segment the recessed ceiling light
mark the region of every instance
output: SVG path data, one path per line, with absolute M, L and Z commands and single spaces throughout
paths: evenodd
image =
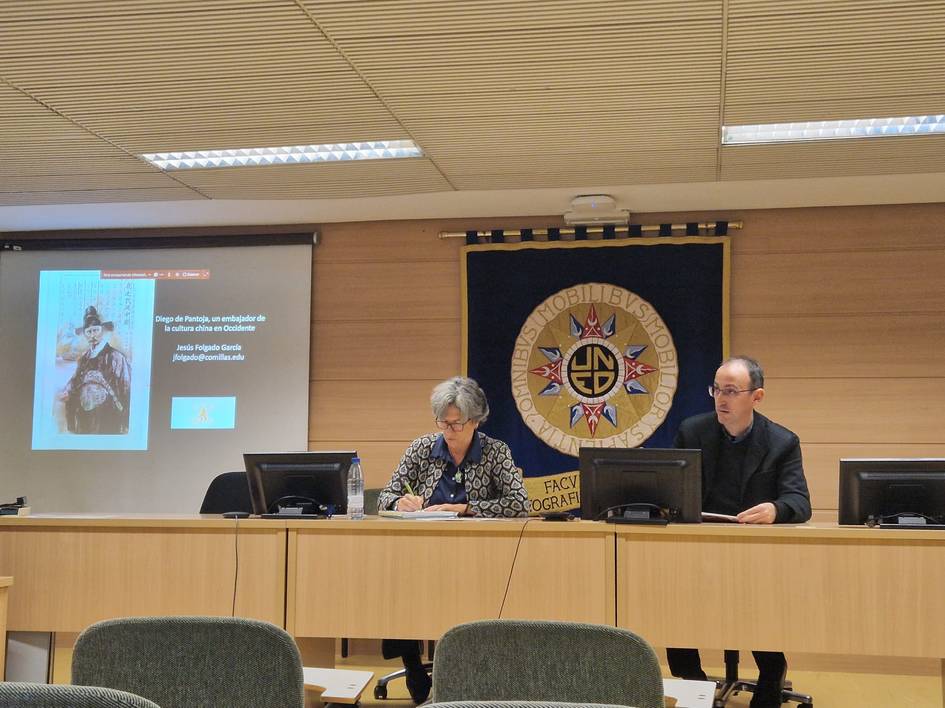
M 143 154 L 139 156 L 162 170 L 168 170 L 302 164 L 359 160 L 411 158 L 423 156 L 422 150 L 411 140 L 380 141 L 332 144 L 214 150 L 199 150 L 176 152 Z
M 936 134 L 945 134 L 945 115 L 929 115 L 925 116 L 912 116 L 853 119 L 748 125 L 722 126 L 722 145 L 737 145 L 863 138 L 891 137 Z

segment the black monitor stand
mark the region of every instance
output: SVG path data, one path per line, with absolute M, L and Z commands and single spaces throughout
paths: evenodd
M 608 523 L 662 525 L 667 525 L 675 515 L 672 510 L 665 510 L 655 505 L 644 503 L 634 503 L 621 506 L 623 512 L 609 516 L 604 520 Z
M 887 529 L 904 529 L 913 530 L 917 529 L 930 530 L 945 530 L 945 523 L 941 523 L 941 520 L 916 513 L 908 512 L 879 517 L 871 516 L 867 521 L 867 526 L 872 526 Z

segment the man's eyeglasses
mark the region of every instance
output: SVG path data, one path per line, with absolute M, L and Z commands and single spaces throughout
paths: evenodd
M 728 388 L 722 389 L 714 385 L 710 385 L 708 388 L 708 395 L 714 399 L 719 397 L 726 398 L 732 398 L 741 393 L 757 390 L 756 388 L 742 389 Z
M 437 428 L 443 431 L 449 429 L 455 432 L 461 432 L 469 421 L 468 418 L 466 421 L 460 422 L 452 422 L 441 420 L 435 420 Z

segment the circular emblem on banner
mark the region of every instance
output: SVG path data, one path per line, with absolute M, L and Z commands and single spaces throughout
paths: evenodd
M 580 446 L 638 446 L 651 436 L 669 411 L 677 385 L 678 361 L 671 333 L 654 307 L 635 293 L 612 284 L 584 283 L 556 292 L 535 308 L 524 322 L 515 343 L 511 365 L 512 393 L 519 412 L 527 426 L 548 445 L 566 454 L 577 456 Z

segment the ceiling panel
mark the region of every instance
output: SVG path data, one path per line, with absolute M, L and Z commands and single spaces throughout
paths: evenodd
M 0 192 L 0 205 L 5 206 L 71 204 L 93 204 L 131 202 L 155 202 L 192 200 L 205 198 L 191 190 L 184 188 L 169 188 L 167 189 L 115 189 L 59 190 L 35 192 Z
M 945 62 L 945 4 L 939 0 L 875 0 L 823 2 L 774 2 L 759 0 L 731 0 L 729 4 L 724 121 L 728 124 L 777 122 L 937 113 L 945 113 L 945 90 L 942 79 Z
M 407 159 L 403 160 L 372 160 L 314 165 L 262 166 L 232 170 L 206 169 L 177 171 L 174 176 L 212 198 L 259 198 L 274 199 L 305 198 L 309 199 L 346 197 L 353 191 L 362 196 L 375 196 L 444 191 L 451 188 L 428 159 Z
M 0 69 L 4 80 L 61 120 L 82 127 L 90 143 L 124 152 L 127 160 L 154 172 L 170 186 L 182 187 L 179 173 L 164 176 L 133 156 L 148 152 L 406 138 L 403 128 L 297 4 L 281 0 L 228 3 L 160 2 L 152 3 L 38 2 L 33 13 L 5 6 L 0 11 Z M 349 181 L 345 187 L 354 196 L 390 190 L 380 173 L 362 172 L 364 185 Z M 74 146 L 80 159 L 88 159 L 90 147 Z M 64 186 L 51 177 L 45 188 L 52 192 Z M 236 170 L 223 179 L 242 185 Z M 428 189 L 430 180 L 418 176 L 418 185 Z M 83 185 L 105 191 L 107 183 Z M 77 186 L 81 180 L 72 177 L 65 186 Z
M 476 2 L 468 4 L 384 2 L 372 22 L 349 3 L 310 3 L 321 26 L 458 189 L 557 186 L 564 184 L 602 184 L 637 183 L 642 174 L 633 164 L 633 154 L 656 147 L 690 151 L 685 170 L 673 173 L 669 154 L 652 173 L 656 181 L 686 180 L 691 168 L 713 179 L 716 163 L 722 6 L 719 2 L 637 4 L 541 2 Z
M 34 99 L 7 85 L 0 84 L 0 180 L 0 205 L 166 200 L 204 198 L 199 193 L 178 183 L 174 179 L 45 107 Z
M 945 137 L 719 148 L 720 124 L 945 113 L 945 4 L 939 0 L 496 0 L 68 0 L 0 2 L 0 205 L 195 199 L 307 199 L 419 194 L 441 191 L 626 185 L 945 171 Z M 402 161 L 162 172 L 135 156 L 145 152 L 340 142 L 415 138 L 426 157 Z

